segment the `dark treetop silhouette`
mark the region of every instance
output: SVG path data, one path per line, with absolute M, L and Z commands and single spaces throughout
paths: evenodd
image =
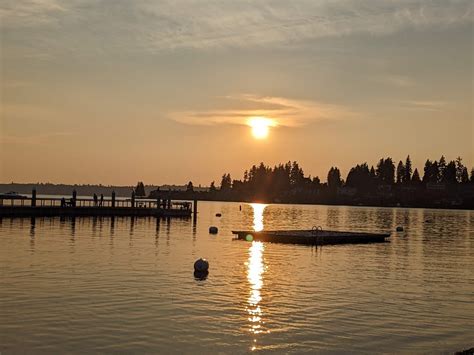
M 474 168 L 469 174 L 460 157 L 447 163 L 443 155 L 439 161 L 426 160 L 423 177 L 421 180 L 418 169 L 413 169 L 409 155 L 404 162 L 399 161 L 396 168 L 394 162 L 390 157 L 380 159 L 375 168 L 364 162 L 350 169 L 345 182 L 341 177 L 340 169 L 331 166 L 327 178 L 327 183 L 321 183 L 320 177 L 305 176 L 303 170 L 296 161 L 270 167 L 262 163 L 253 166 L 244 172 L 242 180 L 232 180 L 230 174 L 226 173 L 222 177 L 220 189 L 212 182 L 208 191 L 195 192 L 192 188 L 192 182 L 189 182 L 186 191 L 151 191 L 150 198 L 165 194 L 175 198 L 196 198 L 205 200 L 243 201 L 287 203 L 312 203 L 391 206 L 435 207 L 452 208 L 474 208 Z

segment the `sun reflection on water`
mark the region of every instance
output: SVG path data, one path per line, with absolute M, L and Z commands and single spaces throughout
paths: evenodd
M 250 295 L 249 295 L 247 308 L 249 325 L 249 330 L 254 336 L 254 342 L 251 349 L 256 351 L 256 336 L 263 332 L 262 327 L 263 322 L 262 319 L 263 313 L 260 305 L 261 299 L 262 301 L 261 291 L 263 284 L 263 278 L 264 266 L 263 257 L 264 245 L 262 242 L 254 241 L 249 249 L 248 270 L 247 278 L 248 278 L 250 289 Z
M 262 297 L 261 292 L 263 285 L 263 275 L 265 268 L 263 255 L 264 249 L 264 243 L 257 241 L 253 241 L 249 249 L 249 256 L 247 264 L 247 276 L 249 284 L 250 292 L 246 309 L 248 313 L 249 329 L 250 332 L 253 336 L 253 342 L 251 348 L 252 351 L 257 349 L 257 336 L 262 333 L 265 332 L 263 328 L 263 312 L 261 306 Z M 251 204 L 254 214 L 253 224 L 254 231 L 260 231 L 264 229 L 263 220 L 263 214 L 264 210 L 267 205 L 254 203 L 256 204 Z
M 258 232 L 263 230 L 264 229 L 263 218 L 263 213 L 265 209 L 268 206 L 265 204 L 256 203 L 252 203 L 250 204 L 253 210 L 253 227 L 254 231 Z

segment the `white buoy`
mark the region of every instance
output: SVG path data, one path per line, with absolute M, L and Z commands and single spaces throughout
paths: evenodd
M 201 272 L 199 273 L 207 272 L 209 268 L 209 263 L 206 259 L 200 258 L 194 264 L 194 268 L 196 272 Z
M 401 226 L 397 226 L 396 229 L 397 232 L 400 232 L 404 230 L 405 229 Z
M 217 234 L 218 232 L 218 228 L 214 226 L 210 226 L 212 227 L 209 227 L 209 233 L 212 234 Z

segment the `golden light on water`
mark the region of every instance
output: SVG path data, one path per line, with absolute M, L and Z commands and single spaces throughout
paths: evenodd
M 257 139 L 263 139 L 267 137 L 269 132 L 269 128 L 271 127 L 275 127 L 276 125 L 275 121 L 271 119 L 264 117 L 250 117 L 247 123 L 251 128 L 253 137 Z
M 263 278 L 264 266 L 263 257 L 264 245 L 262 242 L 254 241 L 249 249 L 249 257 L 247 265 L 248 266 L 247 273 L 250 289 L 250 294 L 248 300 L 248 304 L 247 308 L 249 325 L 249 331 L 255 336 L 263 332 L 262 328 L 263 320 L 262 322 L 263 313 L 260 304 L 262 298 L 261 293 L 261 289 L 263 285 Z M 251 350 L 256 350 L 256 336 L 255 338 Z
M 253 210 L 253 227 L 254 231 L 258 232 L 263 230 L 264 228 L 263 217 L 263 213 L 267 205 L 265 204 L 256 203 L 252 203 L 250 204 Z
M 257 349 L 257 335 L 265 331 L 262 329 L 263 321 L 263 312 L 261 306 L 262 297 L 261 292 L 263 285 L 263 275 L 265 268 L 263 256 L 264 250 L 264 243 L 257 241 L 253 241 L 249 250 L 249 256 L 247 264 L 247 277 L 249 284 L 249 295 L 247 308 L 249 325 L 249 330 L 254 336 L 251 348 L 252 351 Z M 263 212 L 268 205 L 256 203 L 252 203 L 251 206 L 253 210 L 253 229 L 256 231 L 260 231 L 264 229 L 263 216 Z

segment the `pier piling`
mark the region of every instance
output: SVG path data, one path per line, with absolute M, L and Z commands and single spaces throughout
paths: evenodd
M 32 191 L 31 206 L 34 207 L 36 206 L 36 189 L 33 189 Z

